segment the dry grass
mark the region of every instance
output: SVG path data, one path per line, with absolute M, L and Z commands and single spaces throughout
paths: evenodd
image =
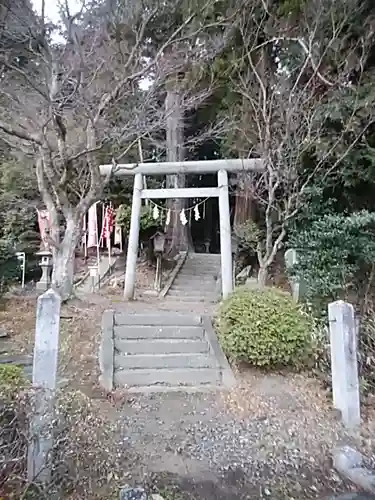
M 18 298 L 14 298 L 7 300 L 3 300 L 0 305 L 0 324 L 10 337 L 11 344 L 15 354 L 22 354 L 31 352 L 33 347 L 35 331 L 36 305 L 36 299 Z
M 59 377 L 69 382 L 71 388 L 82 390 L 85 394 L 89 394 L 97 386 L 98 374 L 98 368 L 97 357 L 101 316 L 104 308 L 97 304 L 93 305 L 82 301 L 75 300 L 67 305 L 62 305 L 60 327 Z M 7 352 L 14 355 L 23 354 L 32 354 L 34 345 L 36 310 L 36 298 L 12 298 L 3 303 L 0 312 L 0 323 L 9 336 L 7 343 Z

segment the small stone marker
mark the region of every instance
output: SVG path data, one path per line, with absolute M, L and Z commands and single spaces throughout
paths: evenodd
M 137 487 L 133 488 L 128 486 L 126 486 L 120 490 L 119 500 L 150 500 L 150 498 L 147 494 L 145 490 L 143 488 Z
M 365 461 L 365 457 L 358 451 L 348 446 L 337 448 L 333 451 L 333 466 L 344 478 L 352 482 L 355 486 L 368 493 L 372 496 L 364 495 L 356 498 L 374 498 L 375 490 L 375 471 L 366 466 Z
M 352 305 L 343 301 L 337 301 L 328 305 L 330 339 L 331 361 L 332 379 L 333 403 L 335 408 L 340 411 L 343 423 L 349 429 L 354 429 L 360 425 L 360 408 L 359 385 L 357 359 L 357 342 L 356 335 L 357 331 L 355 320 L 354 309 Z
M 99 384 L 108 392 L 112 392 L 114 388 L 114 352 L 115 348 L 114 343 L 114 310 L 107 310 L 103 313 L 102 320 L 102 336 L 99 351 L 99 363 L 100 369 Z
M 305 292 L 305 285 L 303 281 L 296 276 L 292 276 L 294 277 L 289 277 L 289 281 L 292 291 L 292 295 L 294 300 L 298 302 L 303 296 Z M 286 251 L 284 255 L 285 265 L 287 272 L 290 272 L 293 267 L 297 264 L 298 260 L 298 256 L 296 250 L 291 248 Z
M 165 500 L 162 496 L 158 494 L 154 494 L 148 495 L 144 489 L 140 487 L 136 487 L 132 488 L 132 487 L 125 485 L 120 491 L 119 500 Z
M 61 298 L 54 290 L 50 289 L 38 298 L 37 309 L 32 381 L 35 392 L 34 397 L 34 412 L 30 424 L 31 441 L 28 452 L 28 478 L 30 482 L 37 480 L 43 482 L 48 481 L 51 471 L 49 464 L 49 455 L 52 448 L 52 428 L 54 416 L 54 400 L 57 378 Z

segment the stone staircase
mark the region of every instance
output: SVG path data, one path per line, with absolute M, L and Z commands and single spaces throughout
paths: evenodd
M 98 273 L 97 277 L 93 281 L 91 276 L 89 272 L 87 272 L 84 278 L 80 282 L 76 284 L 75 289 L 80 294 L 88 294 L 93 292 L 93 285 L 96 291 L 104 282 L 112 270 L 115 266 L 118 258 L 117 256 L 113 256 L 109 259 L 108 255 L 101 255 L 100 257 Z M 97 265 L 97 260 L 96 256 L 89 258 L 87 265 L 89 266 Z
M 173 282 L 165 297 L 167 299 L 189 302 L 216 302 L 220 299 L 221 293 L 221 258 L 220 254 L 196 253 L 188 254 L 185 262 Z
M 234 377 L 226 358 L 221 349 L 209 318 L 192 314 L 186 314 L 167 311 L 138 314 L 125 314 L 107 310 L 103 315 L 102 330 L 102 339 L 99 358 L 101 371 L 100 382 L 103 387 L 110 391 L 116 388 L 125 387 L 132 392 L 187 390 L 204 390 L 228 387 L 234 384 Z

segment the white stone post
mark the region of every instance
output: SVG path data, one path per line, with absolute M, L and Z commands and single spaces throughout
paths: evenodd
M 128 247 L 126 263 L 126 269 L 124 289 L 124 298 L 131 301 L 134 297 L 136 274 L 136 270 L 138 251 L 139 239 L 140 221 L 142 201 L 141 196 L 143 185 L 143 181 L 142 174 L 135 174 L 134 182 L 130 228 L 128 240 Z
M 357 356 L 357 331 L 355 321 L 354 309 L 352 305 L 343 301 L 337 301 L 328 305 L 330 337 L 331 363 L 332 377 L 333 401 L 334 407 L 341 412 L 341 417 L 344 425 L 349 429 L 354 429 L 360 425 L 360 407 L 359 386 Z
M 302 292 L 304 288 L 301 284 L 301 280 L 298 276 L 289 277 L 289 281 L 292 291 L 293 298 L 297 303 L 301 298 Z M 284 255 L 285 265 L 288 272 L 298 263 L 298 255 L 295 249 L 290 248 L 286 251 Z
M 218 185 L 220 190 L 219 195 L 219 210 L 220 232 L 221 269 L 222 289 L 222 294 L 224 299 L 233 292 L 233 272 L 232 255 L 231 232 L 229 198 L 228 181 L 228 175 L 226 170 L 219 170 L 218 175 Z
M 50 454 L 53 445 L 52 434 L 52 429 L 54 417 L 54 401 L 57 379 L 60 316 L 61 298 L 54 290 L 50 289 L 38 298 L 37 306 L 33 369 L 34 411 L 31 418 L 30 427 L 31 437 L 28 452 L 28 480 L 31 482 L 35 480 L 43 482 L 48 482 L 51 473 Z

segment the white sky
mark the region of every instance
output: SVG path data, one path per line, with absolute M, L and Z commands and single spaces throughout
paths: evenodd
M 45 0 L 46 10 L 46 14 L 50 21 L 57 23 L 60 19 L 59 17 L 58 0 Z M 72 14 L 78 11 L 81 4 L 80 0 L 68 0 L 68 4 Z M 32 0 L 33 5 L 39 14 L 41 12 L 42 0 Z
M 59 9 L 59 0 L 46 0 L 45 3 L 46 15 L 51 22 L 58 24 L 60 20 Z M 74 15 L 75 13 L 79 11 L 82 5 L 82 0 L 67 0 L 69 5 L 70 13 Z M 147 90 L 153 82 L 148 78 L 143 78 L 140 84 L 141 90 Z M 42 0 L 31 0 L 37 12 L 41 14 Z M 56 38 L 56 42 L 60 41 L 58 34 L 55 38 Z

